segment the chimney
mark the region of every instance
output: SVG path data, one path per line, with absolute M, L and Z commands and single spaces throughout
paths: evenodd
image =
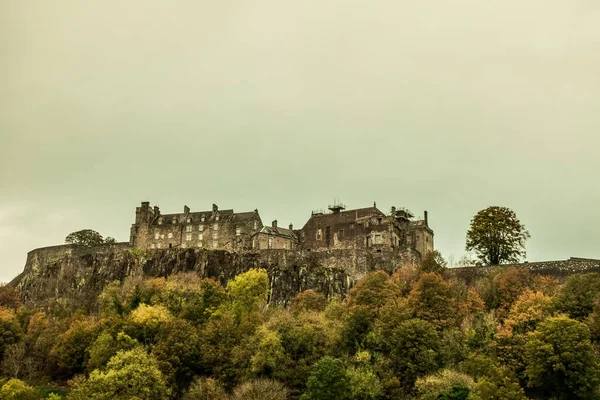
M 149 207 L 150 203 L 146 201 L 147 202 L 141 202 L 142 209 L 149 209 Z
M 273 228 L 277 228 L 277 220 L 273 220 L 272 222 L 272 226 Z
M 190 208 L 186 205 L 184 205 L 184 214 L 189 214 L 190 212 Z
M 426 211 L 424 211 L 424 215 L 425 225 L 428 226 L 428 212 Z
M 397 207 L 393 206 L 392 205 L 391 210 L 392 217 L 395 217 L 396 215 L 396 208 Z
M 218 207 L 215 203 L 214 205 L 213 203 L 212 208 L 213 213 L 214 213 L 218 211 Z
M 155 217 L 160 215 L 160 211 L 158 206 L 154 206 L 154 213 Z
M 289 225 L 289 230 L 292 231 L 293 229 L 293 225 L 291 222 Z

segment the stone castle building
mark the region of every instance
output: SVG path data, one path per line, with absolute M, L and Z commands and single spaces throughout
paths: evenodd
M 159 207 L 150 207 L 150 202 L 142 202 L 141 207 L 137 207 L 135 222 L 131 228 L 130 245 L 136 248 L 147 249 L 180 248 L 201 248 L 232 251 L 244 251 L 278 249 L 314 251 L 343 250 L 364 250 L 376 253 L 412 250 L 422 256 L 434 250 L 433 231 L 429 226 L 427 211 L 422 220 L 415 220 L 413 215 L 408 210 L 392 207 L 390 213 L 386 214 L 379 210 L 374 203 L 372 207 L 349 210 L 342 204 L 329 205 L 330 212 L 313 212 L 308 220 L 300 230 L 294 230 L 291 224 L 286 228 L 279 227 L 276 220 L 269 226 L 263 225 L 258 210 L 248 212 L 236 213 L 232 210 L 220 210 L 214 203 L 211 211 L 192 212 L 189 207 L 185 206 L 182 214 L 161 214 Z

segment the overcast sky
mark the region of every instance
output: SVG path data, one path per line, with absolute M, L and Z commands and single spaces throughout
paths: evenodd
M 359 1 L 353 0 L 153 1 L 41 1 L 4 0 L 0 6 L 0 281 L 8 281 L 22 271 L 27 251 L 37 247 L 60 244 L 68 233 L 88 227 L 126 242 L 137 205 L 146 199 L 166 213 L 182 211 L 185 203 L 193 210 L 209 210 L 212 203 L 241 212 L 258 208 L 265 224 L 277 217 L 281 225 L 303 226 L 313 209 L 324 208 L 337 197 L 351 208 L 368 207 L 375 201 L 381 210 L 405 206 L 418 216 L 428 209 L 436 247 L 446 257 L 461 258 L 470 220 L 477 211 L 491 205 L 510 206 L 532 234 L 527 246 L 529 261 L 563 259 L 572 256 L 600 258 L 600 188 L 598 184 L 600 133 L 600 3 L 596 0 L 515 0 Z

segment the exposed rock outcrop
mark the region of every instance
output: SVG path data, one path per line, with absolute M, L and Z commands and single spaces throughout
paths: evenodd
M 256 252 L 231 253 L 226 251 L 193 249 L 140 250 L 131 248 L 127 243 L 92 247 L 71 245 L 57 246 L 38 249 L 29 252 L 24 271 L 9 284 L 17 288 L 26 303 L 45 307 L 59 302 L 61 306 L 71 309 L 80 307 L 90 309 L 96 308 L 98 294 L 112 281 L 122 281 L 128 276 L 164 277 L 181 272 L 196 272 L 199 276 L 217 279 L 224 285 L 233 277 L 252 268 L 265 268 L 269 274 L 271 287 L 271 302 L 275 304 L 287 304 L 297 292 L 313 288 L 329 297 L 346 294 L 350 287 L 366 273 L 379 269 L 391 272 L 408 262 L 415 262 L 415 255 L 410 253 L 383 253 L 349 250 L 336 250 L 328 252 L 309 252 L 282 250 L 264 250 Z

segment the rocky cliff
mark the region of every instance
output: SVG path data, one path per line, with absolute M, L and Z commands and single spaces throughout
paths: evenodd
M 97 304 L 97 297 L 106 285 L 116 280 L 122 281 L 129 276 L 164 277 L 181 272 L 196 272 L 199 276 L 213 278 L 225 285 L 229 279 L 252 268 L 265 268 L 269 274 L 271 286 L 271 302 L 286 305 L 297 292 L 313 288 L 329 297 L 339 294 L 344 295 L 355 282 L 366 273 L 378 269 L 392 271 L 408 262 L 415 262 L 415 255 L 408 253 L 383 253 L 349 250 L 337 250 L 329 252 L 309 252 L 282 250 L 264 250 L 257 252 L 230 253 L 226 251 L 218 251 L 195 249 L 169 249 L 145 251 L 131 248 L 128 243 L 92 247 L 71 245 L 57 246 L 38 249 L 29 252 L 24 271 L 9 284 L 16 287 L 26 303 L 41 306 L 53 306 L 57 304 L 68 309 L 79 308 L 93 309 Z

